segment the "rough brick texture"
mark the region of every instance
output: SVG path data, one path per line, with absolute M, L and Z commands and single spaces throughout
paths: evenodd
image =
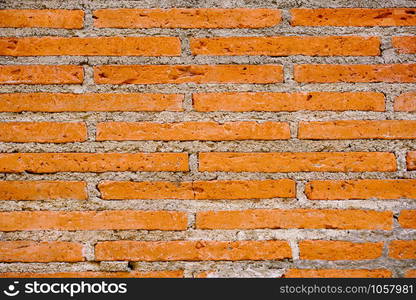
M 329 0 L 297 1 L 235 0 L 219 1 L 157 0 L 135 1 L 42 0 L 30 1 L 0 0 L 0 277 L 132 278 L 283 277 L 416 277 L 416 33 L 416 5 L 412 0 L 357 1 Z

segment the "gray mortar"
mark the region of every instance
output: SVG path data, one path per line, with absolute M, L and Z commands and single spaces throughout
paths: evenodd
M 203 271 L 213 271 L 210 276 L 223 277 L 280 277 L 288 268 L 386 268 L 392 270 L 395 277 L 402 277 L 407 269 L 416 268 L 416 260 L 395 260 L 388 258 L 386 246 L 380 259 L 365 261 L 299 261 L 298 241 L 306 239 L 345 240 L 360 242 L 374 242 L 416 238 L 416 229 L 401 229 L 396 219 L 402 209 L 416 209 L 416 202 L 410 199 L 382 200 L 310 201 L 303 193 L 305 182 L 315 179 L 416 178 L 416 171 L 406 171 L 405 153 L 416 148 L 415 140 L 369 140 L 315 141 L 294 139 L 287 141 L 151 141 L 95 142 L 95 124 L 106 121 L 149 121 L 158 122 L 189 121 L 289 121 L 292 136 L 296 136 L 298 121 L 355 119 L 380 120 L 416 120 L 416 113 L 393 112 L 393 98 L 402 93 L 416 90 L 416 84 L 400 83 L 361 83 L 299 84 L 293 80 L 293 64 L 361 64 L 416 63 L 416 55 L 397 55 L 391 44 L 391 37 L 398 35 L 416 35 L 416 27 L 291 27 L 289 10 L 293 8 L 344 7 L 415 7 L 415 2 L 410 0 L 356 1 L 291 0 L 275 1 L 222 0 L 192 1 L 179 0 L 101 1 L 79 0 L 23 1 L 1 0 L 0 8 L 84 9 L 85 13 L 85 28 L 78 30 L 21 28 L 0 28 L 0 36 L 65 36 L 69 37 L 104 36 L 176 36 L 182 40 L 182 55 L 178 57 L 102 57 L 58 56 L 34 57 L 0 57 L 0 64 L 79 64 L 84 66 L 85 76 L 83 85 L 13 85 L 0 87 L 1 93 L 24 92 L 66 92 L 70 93 L 103 92 L 126 93 L 130 92 L 177 93 L 185 95 L 184 112 L 142 112 L 0 113 L 0 121 L 81 121 L 87 124 L 89 137 L 86 143 L 51 144 L 29 143 L 0 143 L 0 152 L 8 153 L 21 152 L 186 152 L 190 154 L 190 172 L 125 172 L 33 174 L 28 173 L 0 174 L 0 180 L 80 180 L 88 182 L 89 201 L 0 201 L 0 211 L 43 210 L 116 210 L 121 209 L 186 211 L 188 215 L 189 230 L 185 231 L 107 230 L 97 231 L 40 231 L 0 232 L 0 240 L 78 241 L 84 244 L 87 261 L 79 263 L 0 263 L 0 272 L 35 272 L 161 270 L 185 270 L 185 277 L 193 277 Z M 280 261 L 194 262 L 94 262 L 94 246 L 98 241 L 115 240 L 264 240 L 269 239 L 288 240 L 293 250 L 293 259 Z M 328 172 L 264 173 L 198 172 L 197 153 L 210 151 L 267 152 L 378 151 L 395 153 L 398 164 L 397 172 L 332 173 Z M 195 212 L 207 210 L 241 210 L 256 208 L 323 208 L 390 210 L 395 214 L 393 231 L 370 230 L 304 230 L 300 229 L 252 230 L 198 230 L 194 228 Z M 240 112 L 217 112 L 203 113 L 192 111 L 192 92 L 265 91 L 271 92 L 322 91 L 375 91 L 385 93 L 387 112 Z M 135 8 L 222 7 L 278 8 L 282 10 L 283 22 L 275 27 L 254 29 L 93 29 L 92 10 L 118 7 Z M 278 198 L 257 200 L 144 200 L 110 201 L 101 199 L 96 185 L 103 180 L 168 180 L 175 181 L 245 179 L 274 179 L 291 178 L 297 181 L 297 199 Z M 232 36 L 272 36 L 276 35 L 347 35 L 380 36 L 382 55 L 377 57 L 322 57 L 300 56 L 280 57 L 258 56 L 195 56 L 190 55 L 189 39 L 193 37 Z M 274 84 L 215 84 L 95 85 L 93 79 L 93 67 L 102 64 L 278 64 L 284 67 L 285 82 Z

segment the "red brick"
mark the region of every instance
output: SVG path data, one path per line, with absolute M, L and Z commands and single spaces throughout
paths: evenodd
M 341 121 L 334 121 L 300 122 L 299 124 L 298 139 L 304 139 L 330 140 L 343 139 L 416 139 L 416 121 L 410 120 L 343 120 Z
M 82 253 L 82 245 L 78 243 L 57 241 L 47 242 L 21 241 L 0 241 L 0 261 L 3 262 L 77 262 L 85 260 Z
M 402 210 L 398 219 L 399 223 L 402 228 L 411 228 L 416 229 L 416 210 Z M 415 182 L 415 186 L 416 188 L 416 184 Z
M 86 183 L 77 181 L 0 181 L 0 200 L 65 200 L 69 199 L 78 200 L 85 200 L 88 198 L 86 190 Z
M 111 112 L 116 111 L 183 111 L 182 104 L 184 96 L 179 94 L 151 94 L 131 93 L 127 94 L 93 93 L 82 94 L 50 93 L 9 93 L 0 94 L 0 111 L 9 112 L 21 112 L 25 111 L 42 112 L 60 112 L 107 111 Z
M 181 270 L 175 270 L 173 271 L 140 271 L 118 272 L 99 272 L 101 271 L 94 272 L 90 271 L 80 272 L 69 272 L 47 273 L 11 272 L 0 273 L 0 278 L 183 278 L 185 273 Z
M 294 77 L 297 82 L 322 83 L 353 82 L 374 83 L 378 82 L 395 83 L 412 83 L 416 82 L 416 64 L 396 64 L 374 65 L 361 65 L 357 64 L 353 65 L 332 65 L 328 64 L 308 65 L 294 65 Z
M 396 259 L 416 259 L 416 241 L 414 240 L 397 240 L 389 243 L 389 256 Z
M 210 211 L 198 212 L 196 216 L 196 227 L 199 229 L 263 229 L 267 228 L 278 229 L 289 229 L 293 228 L 310 229 L 354 229 L 377 230 L 391 230 L 393 218 L 392 212 L 381 212 L 365 210 L 335 210 L 313 209 L 272 210 L 264 209 L 258 209 L 254 210 L 224 211 Z
M 87 128 L 85 123 L 43 122 L 0 122 L 0 142 L 10 142 L 23 143 L 27 142 L 48 143 L 57 143 L 80 142 L 86 141 L 87 137 Z
M 18 173 L 22 172 L 43 173 L 70 172 L 115 172 L 130 171 L 134 172 L 177 171 L 187 171 L 189 170 L 187 153 L 4 153 L 0 155 L 0 172 L 9 173 Z
M 276 122 L 265 122 L 261 123 L 253 122 L 226 122 L 222 124 L 215 122 L 188 122 L 166 123 L 138 122 L 106 122 L 97 124 L 97 141 L 112 140 L 122 141 L 125 140 L 178 140 L 182 141 L 193 140 L 210 140 L 214 141 L 229 140 L 267 140 L 290 139 L 290 131 L 288 123 Z
M 0 84 L 10 84 L 14 85 L 19 84 L 79 84 L 83 82 L 83 70 L 82 66 L 70 65 L 55 65 L 57 66 L 49 65 L 0 65 Z
M 120 211 L 28 211 L 6 212 L 0 212 L 0 231 L 46 230 L 129 230 L 133 229 L 142 230 L 187 230 L 187 219 L 186 214 L 182 212 L 160 211 L 132 211 L 122 210 Z
M 366 27 L 375 26 L 416 26 L 416 9 L 412 8 L 381 8 L 377 9 L 365 8 L 321 8 L 319 9 L 291 9 L 292 19 L 291 26 L 362 26 Z
M 253 180 L 247 181 L 243 180 L 239 181 L 216 181 L 218 180 L 208 181 L 180 182 L 156 181 L 142 182 L 120 181 L 109 181 L 103 182 L 98 185 L 102 199 L 114 199 L 118 200 L 135 199 L 175 199 L 212 200 L 231 199 L 229 200 L 248 199 L 263 199 L 279 197 L 295 197 L 295 181 L 288 179 L 282 179 L 280 180 Z
M 98 84 L 170 84 L 193 83 L 199 84 L 210 83 L 255 83 L 262 84 L 283 82 L 283 70 L 281 66 L 277 65 L 104 65 L 94 67 L 94 81 Z
M 79 29 L 83 28 L 84 18 L 84 12 L 81 10 L 63 10 L 55 9 L 57 10 L 49 9 L 40 10 L 32 9 L 2 9 L 0 12 L 0 27 L 10 27 L 14 28 L 25 27 L 54 28 L 75 29 Z
M 396 36 L 392 38 L 392 43 L 394 48 L 395 47 L 397 52 L 401 54 L 416 54 L 416 36 Z
M 51 37 L 8 37 L 0 38 L 0 56 L 58 56 L 62 55 L 69 56 L 180 56 L 181 52 L 181 43 L 179 39 L 175 37 L 153 37 L 150 36 L 146 37 Z
M 396 111 L 415 112 L 416 110 L 416 92 L 408 92 L 410 93 L 405 93 L 395 98 L 394 105 L 394 110 Z
M 206 152 L 199 154 L 199 170 L 203 172 L 213 172 L 217 171 L 228 172 L 366 172 L 375 171 L 390 172 L 397 170 L 396 160 L 393 153 L 373 152 L 316 152 L 294 153 L 285 152 L 265 153 L 247 153 L 225 152 Z
M 374 111 L 385 111 L 384 94 L 375 92 L 317 92 L 281 93 L 259 92 L 255 93 L 229 92 L 225 93 L 197 93 L 193 94 L 193 102 L 195 110 L 204 112 L 219 111 L 236 111 L 240 112 L 249 111 L 299 111 L 303 110 L 318 111 L 346 111 L 351 110 Z
M 94 27 L 101 27 L 124 28 L 258 28 L 275 26 L 280 23 L 281 19 L 280 11 L 273 9 L 249 9 L 245 8 L 227 9 L 204 8 L 190 9 L 175 8 L 173 9 L 103 9 L 94 11 Z
M 291 258 L 291 249 L 288 243 L 283 241 L 268 240 L 270 241 L 166 241 L 152 241 L 148 242 L 140 241 L 120 241 L 100 242 L 95 245 L 95 254 L 98 261 L 126 260 L 135 261 L 218 261 L 263 260 L 279 260 Z
M 416 199 L 416 179 L 397 179 L 389 180 L 367 179 L 360 180 L 319 180 L 308 182 L 305 188 L 305 192 L 308 198 L 312 200 L 333 200 L 356 199 L 398 199 L 405 198 Z
M 413 152 L 408 152 L 406 157 L 407 167 L 408 170 L 416 170 L 416 151 L 411 151 Z
M 284 56 L 297 55 L 322 56 L 375 56 L 380 55 L 380 37 L 340 36 L 279 36 L 265 37 L 226 37 L 204 38 L 191 38 L 190 43 L 191 51 L 193 55 L 223 55 L 227 56 L 250 55 Z

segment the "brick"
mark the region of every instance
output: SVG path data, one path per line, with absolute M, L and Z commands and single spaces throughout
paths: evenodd
M 179 94 L 151 94 L 131 93 L 127 94 L 95 93 L 80 94 L 58 93 L 5 93 L 0 95 L 0 111 L 5 112 L 21 112 L 25 111 L 40 112 L 63 112 L 106 111 L 112 112 L 119 111 L 183 111 L 182 105 L 184 96 Z
M 82 66 L 70 65 L 55 65 L 57 66 L 49 65 L 0 65 L 0 84 L 13 84 L 11 85 L 20 84 L 79 84 L 83 82 L 83 70 Z
M 416 278 L 416 269 L 413 269 L 406 271 L 405 276 L 407 278 Z
M 14 9 L 2 9 L 0 12 L 0 27 L 9 27 L 13 28 L 26 27 L 33 28 L 37 27 L 40 28 L 52 28 L 75 29 L 81 29 L 84 25 L 84 12 L 81 10 L 63 10 L 55 9 L 57 10 L 49 9 L 40 10 L 32 9 L 22 9 L 18 10 Z
M 225 93 L 193 93 L 193 104 L 196 111 L 206 112 L 217 111 L 235 111 L 239 112 L 250 111 L 299 111 L 303 110 L 318 111 L 346 111 L 351 110 L 374 111 L 385 111 L 385 105 L 384 94 L 375 92 L 318 92 L 280 93 L 262 92 L 254 93 L 229 92 Z
M 150 36 L 146 37 L 47 37 L 8 37 L 0 38 L 0 56 L 58 56 L 62 55 L 71 56 L 180 56 L 181 52 L 181 43 L 178 37 L 153 37 Z
M 373 65 L 362 65 L 358 64 L 350 65 L 336 65 L 326 64 L 308 65 L 294 65 L 294 79 L 299 82 L 320 83 L 354 82 L 373 83 L 379 82 L 394 83 L 412 83 L 416 82 L 416 64 L 395 64 Z
M 148 242 L 142 241 L 120 241 L 100 242 L 96 244 L 95 249 L 96 260 L 101 261 L 123 260 L 138 261 L 230 261 L 253 260 L 279 260 L 291 258 L 291 249 L 288 243 L 284 241 L 268 240 L 266 241 L 152 241 Z
M 314 139 L 318 140 L 355 139 L 416 139 L 416 121 L 410 120 L 344 120 L 340 121 L 299 122 L 298 139 Z
M 377 230 L 392 230 L 393 217 L 392 212 L 381 212 L 366 210 L 336 210 L 314 209 L 299 209 L 285 210 L 277 209 L 273 210 L 263 209 L 257 209 L 255 210 L 223 211 L 210 211 L 198 212 L 196 216 L 196 227 L 199 229 L 263 229 L 267 228 L 276 229 L 289 229 L 293 228 L 310 229 L 354 229 Z
M 78 243 L 57 241 L 47 242 L 21 241 L 0 241 L 0 261 L 3 262 L 77 262 L 85 260 L 82 253 L 82 245 Z
M 416 210 L 402 210 L 398 219 L 399 223 L 402 228 L 412 228 L 416 229 Z M 416 188 L 416 184 L 415 182 L 415 186 Z
M 0 122 L 0 142 L 10 142 L 23 143 L 27 142 L 48 143 L 57 143 L 80 142 L 86 141 L 88 133 L 85 123 L 53 122 Z
M 4 153 L 0 155 L 0 172 L 9 173 L 18 173 L 22 172 L 43 173 L 70 172 L 120 172 L 124 171 L 141 172 L 170 171 L 189 171 L 187 153 Z
M 394 36 L 396 37 L 392 37 L 392 44 L 393 46 L 399 54 L 416 54 L 416 36 Z
M 47 273 L 40 273 L 18 272 L 10 272 L 0 273 L 0 278 L 183 278 L 185 273 L 181 270 L 175 270 L 173 271 L 146 271 L 114 272 L 95 272 L 91 271 L 79 272 L 69 272 Z
M 383 8 L 379 9 L 357 8 L 338 8 L 334 9 L 330 8 L 323 8 L 319 9 L 291 9 L 292 20 L 291 23 L 292 26 L 355 26 L 359 27 L 382 26 L 416 26 L 416 9 L 412 8 Z
M 282 66 L 276 65 L 103 65 L 94 67 L 94 81 L 98 84 L 170 84 L 193 83 L 199 84 L 210 83 L 255 83 L 262 84 L 283 82 L 283 70 Z
M 389 257 L 397 259 L 416 259 L 416 241 L 414 240 L 397 240 L 389 243 Z
M 181 9 L 176 8 L 172 9 L 107 9 L 95 10 L 93 13 L 95 27 L 130 28 L 258 28 L 275 26 L 280 23 L 281 19 L 280 11 L 275 9 L 248 9 L 244 8 L 228 9 L 201 8 L 197 9 Z
M 106 122 L 97 124 L 97 141 L 114 140 L 120 141 L 127 140 L 162 140 L 171 141 L 177 140 L 181 141 L 194 140 L 210 140 L 214 141 L 229 140 L 267 140 L 290 139 L 290 131 L 288 123 L 276 122 L 259 122 L 226 122 L 222 124 L 215 122 L 188 122 L 166 123 L 140 122 Z
M 396 179 L 390 180 L 368 179 L 364 179 L 360 180 L 317 180 L 306 183 L 305 192 L 307 197 L 312 200 L 340 200 L 351 199 L 355 200 L 362 199 L 380 199 L 384 200 L 405 198 L 410 199 L 416 199 L 416 179 Z
M 279 180 L 249 180 L 220 181 L 216 180 L 210 181 L 179 182 L 157 181 L 142 182 L 120 181 L 109 181 L 101 182 L 98 186 L 102 198 L 107 200 L 148 199 L 177 199 L 184 200 L 188 199 L 197 200 L 215 200 L 228 199 L 232 200 L 247 199 L 265 199 L 279 197 L 295 197 L 295 181 L 288 179 L 283 179 Z
M 134 211 L 122 210 L 120 211 L 28 211 L 6 212 L 0 212 L 0 231 L 48 230 L 129 230 L 133 229 L 140 230 L 187 230 L 187 219 L 186 214 L 182 212 L 162 211 Z
M 88 197 L 86 190 L 86 183 L 78 181 L 0 181 L 0 200 L 70 200 L 68 199 L 77 200 L 86 200 Z
M 407 169 L 410 170 L 416 170 L 416 151 L 411 151 L 413 152 L 408 152 L 406 157 Z
M 247 153 L 225 152 L 206 152 L 199 154 L 199 171 L 206 172 L 213 172 L 217 171 L 228 172 L 364 172 L 377 171 L 390 172 L 397 170 L 396 160 L 393 153 L 373 152 L 316 152 L 294 153 L 285 152 L 265 153 Z
M 191 51 L 193 55 L 212 55 L 227 56 L 250 55 L 284 56 L 297 55 L 320 56 L 375 56 L 380 55 L 380 37 L 340 36 L 274 36 L 272 37 L 226 37 L 204 38 L 191 38 L 190 43 Z
M 408 92 L 410 93 L 405 93 L 400 95 L 395 98 L 394 105 L 394 109 L 395 111 L 414 112 L 416 111 L 416 92 Z
M 383 269 L 289 269 L 284 276 L 286 278 L 391 278 L 393 273 L 389 270 Z
M 346 241 L 335 241 L 313 240 L 299 241 L 300 259 L 309 260 L 332 260 L 330 261 L 339 260 L 367 260 L 379 258 L 382 254 L 383 246 L 383 242 L 373 243 L 357 243 Z

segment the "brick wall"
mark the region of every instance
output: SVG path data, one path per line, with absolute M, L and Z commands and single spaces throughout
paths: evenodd
M 82 0 L 60 1 L 5 1 L 0 5 L 0 277 L 416 277 L 416 9 L 413 1 L 383 1 L 382 6 L 372 1 L 334 1 L 244 1 L 240 0 L 220 1 L 96 1 Z

